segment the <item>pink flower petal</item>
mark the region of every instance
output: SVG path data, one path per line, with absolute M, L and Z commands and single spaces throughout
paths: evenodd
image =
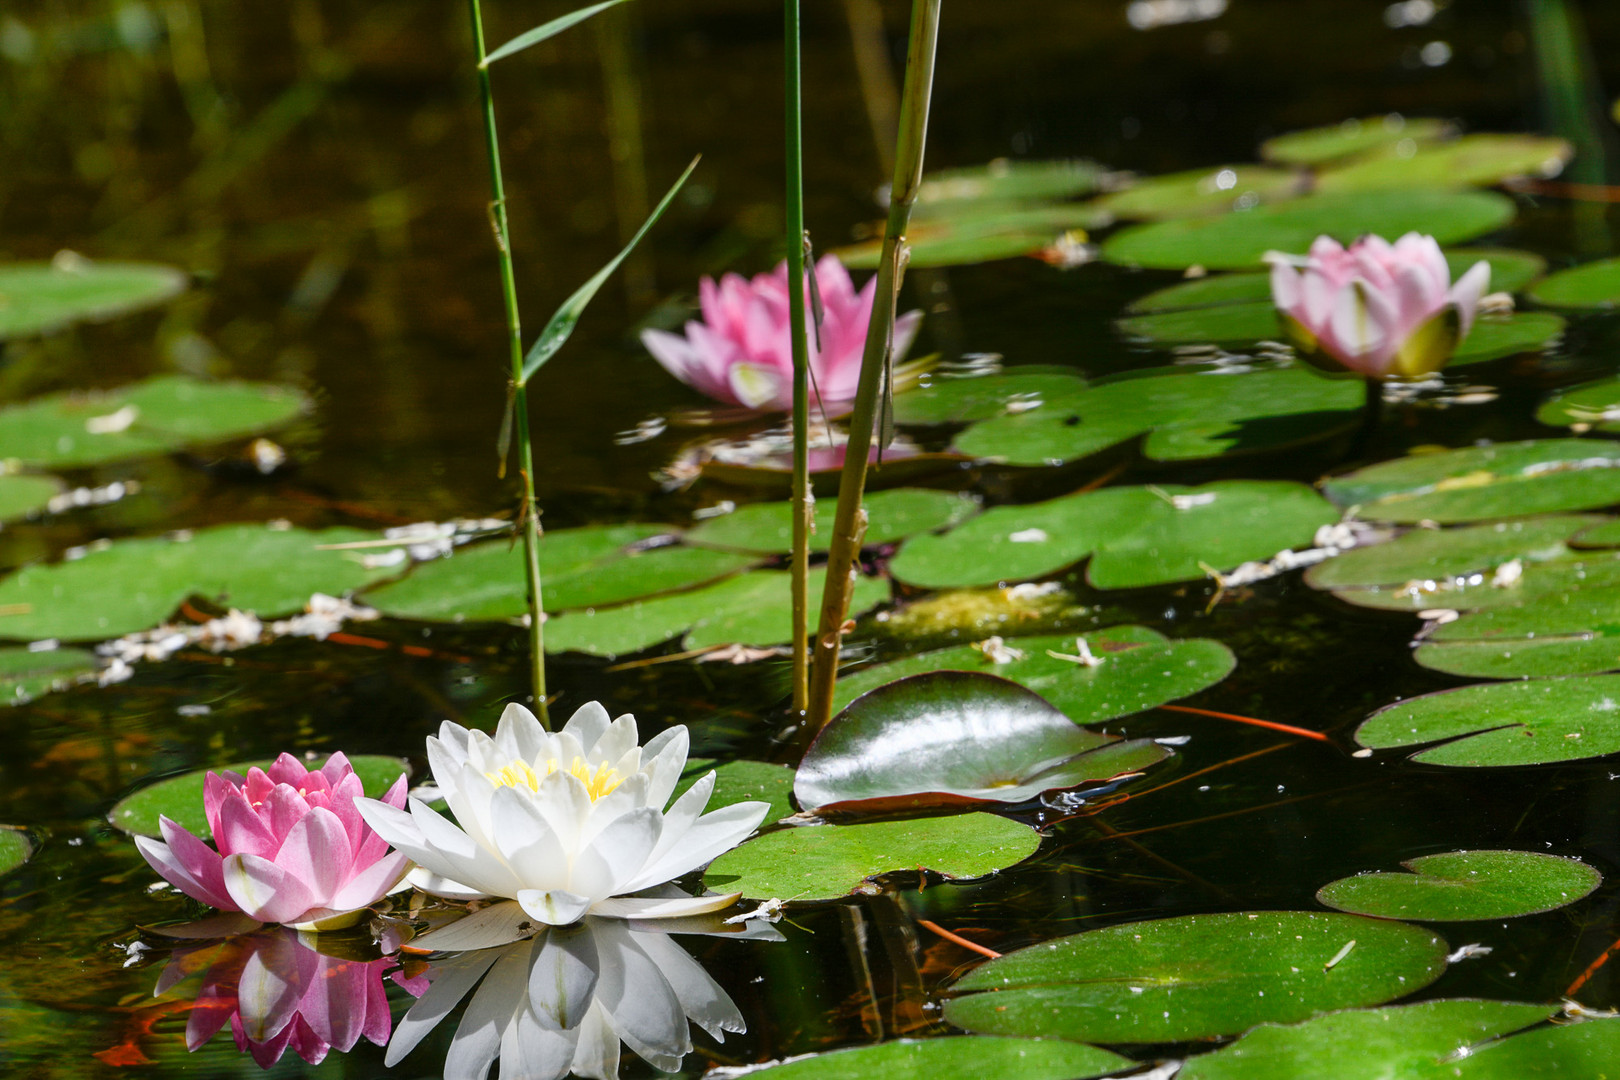
M 220 826 L 213 836 L 222 855 L 241 853 L 272 858 L 279 845 L 279 839 L 271 831 L 267 823 L 240 792 L 233 792 L 226 797 L 220 808 Z
M 296 788 L 304 782 L 308 772 L 300 760 L 292 755 L 284 752 L 277 757 L 267 772 L 269 779 L 275 784 L 289 784 Z
M 148 863 L 158 874 L 185 894 L 199 901 L 226 910 L 233 911 L 237 908 L 222 888 L 216 891 L 205 886 L 183 863 L 170 846 L 147 837 L 135 837 L 137 848 Z
M 233 854 L 224 859 L 223 871 L 226 888 L 239 910 L 263 922 L 282 923 L 296 922 L 311 908 L 317 906 L 318 900 L 303 881 L 293 874 L 267 859 L 255 855 Z
M 353 856 L 342 822 L 330 811 L 316 808 L 293 825 L 274 860 L 276 865 L 299 881 L 314 900 L 304 906 L 330 906 L 330 900 L 351 875 Z
M 1489 263 L 1481 260 L 1463 274 L 1449 292 L 1449 299 L 1457 307 L 1459 319 L 1459 342 L 1469 333 L 1477 311 L 1479 302 L 1489 287 L 1490 277 Z

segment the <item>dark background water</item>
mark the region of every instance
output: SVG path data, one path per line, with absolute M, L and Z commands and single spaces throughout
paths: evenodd
M 60 250 L 171 261 L 196 275 L 195 288 L 166 310 L 7 348 L 0 358 L 0 397 L 119 383 L 160 370 L 293 382 L 318 396 L 317 414 L 285 437 L 295 468 L 270 480 L 249 479 L 225 451 L 91 470 L 76 480 L 141 479 L 145 493 L 104 510 L 0 533 L 0 559 L 11 566 L 96 537 L 272 517 L 369 525 L 505 511 L 515 496 L 493 467 L 505 378 L 501 315 L 465 14 L 460 3 L 291 0 L 288 4 L 10 0 L 0 12 L 0 258 L 45 258 Z M 1321 883 L 1430 852 L 1485 845 L 1579 854 L 1611 876 L 1620 869 L 1612 762 L 1480 773 L 1351 761 L 1341 750 L 1156 712 L 1117 724 L 1132 734 L 1196 734 L 1167 778 L 1271 746 L 1277 751 L 1119 807 L 1102 820 L 1059 825 L 1035 862 L 982 883 L 806 912 L 782 947 L 699 946 L 749 1016 L 750 1033 L 711 1055 L 739 1062 L 932 1028 L 922 994 L 972 957 L 911 927 L 909 913 L 964 928 L 999 950 L 1127 918 L 1243 908 L 1310 908 Z M 770 3 L 643 0 L 495 68 L 518 277 L 529 332 L 619 247 L 621 234 L 696 152 L 705 162 L 623 278 L 606 288 L 532 394 L 538 483 L 549 526 L 632 519 L 681 522 L 724 490 L 661 494 L 651 479 L 679 438 L 615 447 L 613 434 L 695 399 L 640 350 L 633 327 L 678 318 L 700 274 L 768 269 L 780 248 L 780 12 Z M 1572 175 L 1603 183 L 1615 140 L 1606 105 L 1620 89 L 1620 7 L 1572 3 L 1591 36 L 1584 128 L 1554 105 L 1571 80 L 1538 75 L 1531 17 L 1557 5 L 1456 0 L 1423 26 L 1390 28 L 1385 4 L 1360 0 L 1235 0 L 1217 20 L 1133 30 L 1122 1 L 946 5 L 928 165 L 1079 155 L 1145 174 L 1253 159 L 1257 142 L 1277 132 L 1391 111 L 1453 118 L 1468 130 L 1549 130 L 1584 142 Z M 439 659 L 301 643 L 145 668 L 131 684 L 72 692 L 0 713 L 0 820 L 34 829 L 42 854 L 0 886 L 0 1066 L 26 1076 L 106 1072 L 90 1055 L 129 1036 L 156 969 L 121 969 L 132 924 L 175 915 L 126 839 L 100 823 L 111 802 L 145 778 L 285 748 L 407 753 L 443 718 L 480 723 L 521 686 L 521 635 L 503 627 L 432 633 Z M 1338 732 L 1396 697 L 1456 684 L 1409 661 L 1410 617 L 1351 609 L 1285 578 L 1207 613 L 1204 587 L 1087 595 L 1100 623 L 1131 620 L 1231 644 L 1239 670 L 1195 703 Z M 1103 372 L 1165 360 L 1119 339 L 1109 325 L 1123 303 L 1172 279 L 1093 264 L 1067 273 L 1021 259 L 950 272 L 953 307 L 925 323 L 924 343 Z M 851 46 L 846 3 L 819 2 L 805 11 L 808 221 L 820 246 L 841 244 L 876 216 L 872 194 L 884 178 Z M 654 725 L 688 721 L 707 751 L 763 750 L 762 722 L 780 703 L 779 671 L 675 666 L 620 673 L 566 659 L 552 665 L 566 705 L 598 696 Z M 1457 927 L 1452 944 L 1486 939 L 1497 952 L 1451 970 L 1430 992 L 1550 1000 L 1615 936 L 1615 889 L 1607 886 L 1579 906 L 1512 924 Z M 1545 433 L 1528 418 L 1541 389 L 1620 367 L 1613 319 L 1578 322 L 1560 354 L 1510 372 L 1496 406 L 1421 416 L 1379 448 Z M 1498 239 L 1567 264 L 1608 253 L 1613 219 L 1601 205 L 1525 199 L 1518 226 Z M 256 1073 L 222 1044 L 188 1058 L 162 1022 L 144 1045 L 165 1072 Z M 493 44 L 565 9 L 492 1 L 487 18 Z M 1318 475 L 1334 462 L 1329 454 L 1220 466 L 1221 475 Z M 377 1075 L 381 1054 L 368 1049 L 321 1067 L 322 1074 Z M 907 9 L 883 3 L 884 52 L 898 63 Z M 1583 995 L 1591 1005 L 1619 1005 L 1607 971 Z M 982 475 L 984 489 L 1030 498 L 1049 493 Z M 423 643 L 420 627 L 381 625 L 378 637 Z M 425 1050 L 400 1075 L 437 1069 Z

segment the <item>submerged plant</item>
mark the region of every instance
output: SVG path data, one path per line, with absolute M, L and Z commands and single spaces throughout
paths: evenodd
M 138 850 L 158 873 L 188 896 L 225 911 L 240 912 L 260 922 L 327 929 L 356 922 L 364 910 L 394 888 L 408 869 L 406 855 L 389 852 L 387 842 L 367 825 L 356 808 L 364 787 L 344 754 L 335 752 L 318 771 L 309 771 L 292 755 L 283 753 L 267 771 L 252 767 L 245 778 L 233 772 L 208 773 L 204 795 L 205 811 L 217 850 L 165 816 L 159 820 L 165 842 L 137 836 Z M 405 803 L 406 779 L 402 774 L 378 804 L 398 808 Z

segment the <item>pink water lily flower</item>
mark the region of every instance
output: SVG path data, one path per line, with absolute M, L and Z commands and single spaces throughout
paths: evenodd
M 364 910 L 392 889 L 409 869 L 408 857 L 395 851 L 364 821 L 354 803 L 364 795 L 362 783 L 343 753 L 334 753 L 318 771 L 309 771 L 292 755 L 283 753 L 266 772 L 253 767 L 245 778 L 233 772 L 207 774 L 203 805 L 218 851 L 165 816 L 159 820 L 165 843 L 137 836 L 136 845 L 152 867 L 185 895 L 225 911 L 240 912 L 260 922 L 327 929 L 357 921 Z M 404 806 L 407 780 L 402 774 L 381 800 L 392 807 Z
M 1490 278 L 1489 264 L 1478 261 L 1452 285 L 1447 261 L 1433 237 L 1412 232 L 1392 244 L 1377 236 L 1365 236 L 1346 249 L 1328 235 L 1319 237 L 1304 258 L 1268 251 L 1273 297 L 1287 330 L 1306 361 L 1333 373 L 1351 372 L 1375 380 L 1423 377 L 1441 368 L 1468 334 Z
M 676 378 L 715 400 L 762 411 L 788 411 L 793 406 L 788 274 L 785 261 L 771 274 L 759 274 L 750 281 L 730 272 L 717 284 L 707 276 L 700 282 L 701 321 L 688 321 L 685 336 L 648 328 L 640 337 L 646 349 Z M 816 263 L 816 276 L 823 307 L 819 352 L 814 326 L 808 331 L 813 403 L 818 390 L 823 406 L 831 411 L 854 400 L 876 286 L 875 276 L 857 293 L 847 270 L 835 255 L 825 255 Z M 894 330 L 894 359 L 901 360 L 911 345 L 921 319 L 920 310 L 898 317 Z M 806 322 L 812 318 L 807 300 Z

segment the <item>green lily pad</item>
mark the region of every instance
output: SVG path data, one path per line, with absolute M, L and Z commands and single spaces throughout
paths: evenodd
M 1428 694 L 1402 701 L 1377 711 L 1356 730 L 1358 744 L 1377 749 L 1439 744 L 1411 756 L 1414 762 L 1455 767 L 1491 767 L 1542 764 L 1599 757 L 1620 751 L 1620 674 L 1482 684 Z
M 1515 249 L 1459 247 L 1445 249 L 1444 254 L 1448 264 L 1450 278 L 1454 282 L 1469 270 L 1477 262 L 1483 260 L 1489 265 L 1491 274 L 1489 287 L 1492 292 L 1519 292 L 1527 285 L 1538 279 L 1546 272 L 1547 264 L 1543 257 L 1534 253 Z
M 0 409 L 0 457 L 42 467 L 81 467 L 175 451 L 183 448 L 256 434 L 288 423 L 310 409 L 307 396 L 290 388 L 243 382 L 208 382 L 173 375 L 159 376 L 114 390 L 52 394 Z
M 593 526 L 545 533 L 538 548 L 545 610 L 550 611 L 605 606 L 703 584 L 753 565 L 758 560 L 747 556 L 683 546 L 640 547 L 647 541 L 672 532 L 668 527 L 647 524 Z M 517 619 L 528 611 L 523 544 L 509 540 L 496 540 L 458 550 L 453 556 L 418 565 L 404 577 L 371 590 L 365 600 L 388 616 L 434 621 Z
M 1537 410 L 1536 419 L 1543 424 L 1554 426 L 1576 427 L 1580 430 L 1594 430 L 1605 433 L 1620 432 L 1620 378 L 1607 378 L 1561 391 L 1553 396 Z
M 1376 521 L 1414 523 L 1426 520 L 1448 523 L 1596 508 L 1620 502 L 1620 444 L 1564 438 L 1507 443 L 1420 454 L 1380 463 L 1323 483 L 1322 492 L 1340 506 L 1353 507 L 1360 518 Z
M 62 492 L 64 485 L 55 477 L 19 474 L 0 474 L 0 522 L 9 522 L 21 519 L 44 510 L 54 496 Z
M 1084 160 L 1018 161 L 998 159 L 982 165 L 933 171 L 925 175 L 918 191 L 914 214 L 926 215 L 964 203 L 1001 203 L 1058 200 L 1083 197 L 1097 190 L 1108 172 L 1103 166 Z
M 1395 143 L 1319 173 L 1316 178 L 1317 190 L 1326 193 L 1395 189 L 1490 186 L 1518 176 L 1555 176 L 1574 153 L 1571 144 L 1560 138 L 1522 134 L 1476 133 L 1448 141 L 1429 143 L 1412 149 Z
M 162 780 L 142 788 L 119 800 L 108 814 L 108 820 L 116 828 L 134 835 L 161 837 L 160 817 L 166 816 L 201 839 L 212 839 L 204 809 L 203 799 L 207 772 L 232 771 L 244 776 L 250 767 L 267 769 L 273 760 L 261 759 L 197 770 Z M 401 758 L 381 755 L 359 755 L 348 758 L 355 773 L 362 780 L 367 797 L 378 798 L 403 774 L 410 775 L 410 764 Z
M 867 1080 L 877 1076 L 889 1080 L 934 1080 L 943 1074 L 958 1077 L 993 1077 L 997 1080 L 1085 1080 L 1133 1067 L 1135 1062 L 1099 1048 L 1057 1040 L 1037 1040 L 987 1036 L 956 1036 L 918 1040 L 904 1039 L 801 1057 L 749 1071 L 748 1076 L 767 1076 L 774 1080 Z
M 1190 1058 L 1178 1075 L 1178 1080 L 1297 1080 L 1317 1073 L 1325 1062 L 1332 1062 L 1334 1080 L 1434 1080 L 1461 1075 L 1460 1070 L 1484 1044 L 1549 1018 L 1558 1011 L 1553 1006 L 1480 1000 L 1448 999 L 1377 1009 L 1334 1012 L 1291 1025 L 1262 1024 L 1219 1051 Z M 1590 1075 L 1574 1071 L 1567 1076 Z
M 944 1014 L 949 1023 L 978 1033 L 1054 1037 L 1109 1043 L 1167 1042 L 1235 1034 L 1262 1022 L 1289 1023 L 1329 1010 L 1377 1004 L 1420 990 L 1443 973 L 1447 949 L 1443 939 L 1417 926 L 1334 913 L 1242 912 L 1189 916 L 1118 925 L 1034 945 L 981 965 L 955 984 Z
M 867 546 L 887 544 L 915 534 L 955 525 L 979 511 L 978 500 L 963 494 L 928 489 L 898 488 L 873 493 L 862 501 L 870 519 L 862 542 Z M 703 522 L 686 534 L 686 541 L 694 545 L 762 555 L 785 554 L 792 550 L 793 502 L 778 502 L 748 505 L 729 514 Z M 819 500 L 815 508 L 815 526 L 810 538 L 811 551 L 827 551 L 832 534 L 836 506 L 833 500 Z
M 1573 903 L 1594 891 L 1602 881 L 1601 873 L 1580 860 L 1538 853 L 1504 850 L 1478 850 L 1441 853 L 1402 862 L 1410 873 L 1369 873 L 1341 879 L 1319 889 L 1316 899 L 1326 906 L 1355 914 L 1430 922 L 1502 919 L 1550 911 Z
M 1340 123 L 1276 136 L 1261 144 L 1260 151 L 1265 160 L 1297 165 L 1316 165 L 1393 145 L 1407 139 L 1420 143 L 1441 139 L 1454 129 L 1447 121 L 1431 118 L 1410 118 L 1390 114 L 1359 119 L 1350 119 Z
M 329 550 L 323 546 L 371 539 L 374 535 L 346 527 L 313 531 L 271 528 L 259 523 L 216 526 L 173 537 L 143 537 L 90 548 L 81 557 L 57 563 L 30 565 L 0 581 L 0 637 L 22 639 L 98 640 L 151 628 L 168 618 L 189 596 L 269 617 L 301 610 L 314 592 L 341 596 L 377 579 L 383 571 L 365 569 L 353 550 Z
M 1086 385 L 1079 372 L 1073 369 L 1022 367 L 995 374 L 972 377 L 943 377 L 931 374 L 926 384 L 896 395 L 894 401 L 896 423 L 902 425 L 929 425 L 962 423 L 988 419 L 1009 412 L 1051 406 L 1061 408 L 1084 393 Z
M 900 678 L 925 672 L 947 670 L 988 672 L 1014 681 L 1041 695 L 1076 724 L 1093 724 L 1136 713 L 1194 694 L 1223 680 L 1235 668 L 1235 658 L 1226 646 L 1214 640 L 1197 638 L 1174 640 L 1144 626 L 1122 625 L 1091 631 L 1085 637 L 1089 651 L 1102 661 L 1094 667 L 1050 655 L 1077 655 L 1078 646 L 1073 634 L 1007 638 L 1004 644 L 1018 654 L 999 664 L 971 644 L 916 654 L 888 663 L 862 668 L 837 680 L 834 707 L 841 709 L 861 695 Z
M 1023 802 L 1049 790 L 1075 787 L 1146 769 L 1171 753 L 1150 739 L 1127 740 L 1080 727 L 1041 696 L 1008 679 L 973 671 L 933 671 L 900 679 L 863 694 L 823 728 L 805 754 L 795 775 L 794 792 L 800 804 L 810 810 L 888 810 Z
M 1546 351 L 1559 343 L 1567 326 L 1564 318 L 1545 312 L 1516 312 L 1506 316 L 1488 316 L 1476 320 L 1467 336 L 1450 359 L 1449 366 L 1458 367 L 1525 353 Z
M 0 705 L 22 705 L 43 694 L 66 687 L 99 670 L 101 665 L 96 655 L 86 650 L 63 648 L 36 651 L 23 647 L 0 647 Z
M 75 257 L 48 262 L 0 263 L 0 341 L 53 331 L 80 321 L 101 321 L 164 302 L 186 289 L 187 276 L 176 268 L 152 263 L 102 262 Z
M 710 759 L 690 758 L 671 798 L 676 799 L 712 769 L 716 775 L 716 783 L 706 808 L 711 811 L 746 801 L 763 801 L 770 805 L 763 823 L 770 824 L 795 813 L 791 800 L 794 777 L 794 769 L 783 765 L 747 760 L 736 760 L 722 764 Z
M 951 205 L 948 216 L 943 210 L 920 220 L 907 232 L 908 266 L 923 268 L 973 264 L 1031 254 L 1041 250 L 1066 231 L 1096 228 L 1108 223 L 1112 217 L 1091 203 L 1071 203 L 1047 206 L 1023 207 Z M 835 253 L 852 269 L 876 269 L 881 257 L 882 240 L 876 239 L 838 249 Z
M 957 436 L 955 447 L 963 453 L 1009 465 L 1046 466 L 1079 459 L 1146 433 L 1143 454 L 1156 461 L 1178 461 L 1257 451 L 1328 436 L 1354 425 L 1365 395 L 1357 382 L 1325 378 L 1303 368 L 1291 367 L 1240 373 L 1195 373 L 1180 369 L 1157 369 L 1096 383 L 1082 393 L 1045 403 L 1039 407 L 978 422 Z
M 1476 678 L 1520 678 L 1596 674 L 1620 669 L 1620 586 L 1613 585 L 1546 594 L 1520 605 L 1475 612 L 1438 628 L 1414 654 L 1418 663 L 1434 670 Z
M 1539 1077 L 1556 1078 L 1606 1078 L 1612 1074 L 1615 1062 L 1620 1059 L 1620 1019 L 1602 1018 L 1579 1023 L 1537 1028 L 1482 1047 L 1468 1058 L 1451 1064 L 1453 1080 L 1532 1080 Z
M 763 570 L 743 574 L 704 588 L 631 602 L 621 606 L 568 613 L 546 623 L 546 649 L 552 652 L 572 651 L 611 657 L 639 651 L 676 638 L 691 650 L 731 644 L 771 646 L 789 642 L 793 636 L 789 571 Z M 859 577 L 851 599 L 850 615 L 857 615 L 889 599 L 888 584 L 880 578 Z M 807 611 L 807 624 L 813 629 L 819 613 L 813 599 L 820 596 L 825 576 L 825 568 L 814 568 L 810 575 L 811 609 Z
M 1267 250 L 1304 253 L 1319 235 L 1327 234 L 1347 244 L 1368 232 L 1389 237 L 1417 230 L 1434 236 L 1442 245 L 1464 242 L 1496 230 L 1511 222 L 1516 212 L 1512 200 L 1494 192 L 1405 190 L 1313 196 L 1216 217 L 1184 219 L 1136 226 L 1116 233 L 1103 244 L 1103 256 L 1116 263 L 1174 270 L 1196 265 L 1212 269 L 1256 269 Z
M 869 879 L 891 871 L 928 869 L 950 879 L 973 879 L 995 873 L 1034 854 L 1041 837 L 1028 826 L 986 813 L 970 813 L 949 817 L 852 825 L 791 828 L 765 833 L 718 857 L 703 875 L 705 885 L 716 890 L 741 893 L 748 899 L 831 900 L 867 889 Z
M 1551 274 L 1538 283 L 1528 294 L 1536 302 L 1554 307 L 1585 309 L 1613 308 L 1620 300 L 1620 258 L 1608 258 L 1587 263 Z
M 1281 550 L 1309 545 L 1317 529 L 1338 519 L 1332 508 L 1306 486 L 1284 481 L 1222 481 L 1194 489 L 1177 486 L 1108 488 L 1031 505 L 997 507 L 942 535 L 919 536 L 907 541 L 891 564 L 891 574 L 905 583 L 933 588 L 960 588 L 1039 578 L 1057 572 L 1091 555 L 1086 579 L 1098 589 L 1128 588 L 1205 578 L 1211 570 L 1227 571 L 1246 561 L 1270 558 Z
M 1126 314 L 1137 315 L 1257 302 L 1271 302 L 1270 274 L 1262 272 L 1235 272 L 1208 275 L 1181 282 L 1155 291 L 1132 302 L 1125 308 Z
M 1219 304 L 1178 311 L 1167 311 L 1118 319 L 1114 325 L 1124 335 L 1160 344 L 1213 343 L 1245 342 L 1266 339 L 1279 340 L 1283 334 L 1274 305 L 1268 299 L 1262 302 Z
M 0 826 L 0 875 L 8 874 L 24 864 L 33 854 L 33 846 L 26 833 L 12 826 Z
M 1306 187 L 1305 179 L 1294 171 L 1258 165 L 1241 164 L 1212 167 L 1145 178 L 1124 190 L 1101 196 L 1092 203 L 1122 219 L 1141 220 L 1160 220 L 1222 213 L 1236 209 L 1245 210 L 1261 203 L 1279 202 L 1302 194 Z

